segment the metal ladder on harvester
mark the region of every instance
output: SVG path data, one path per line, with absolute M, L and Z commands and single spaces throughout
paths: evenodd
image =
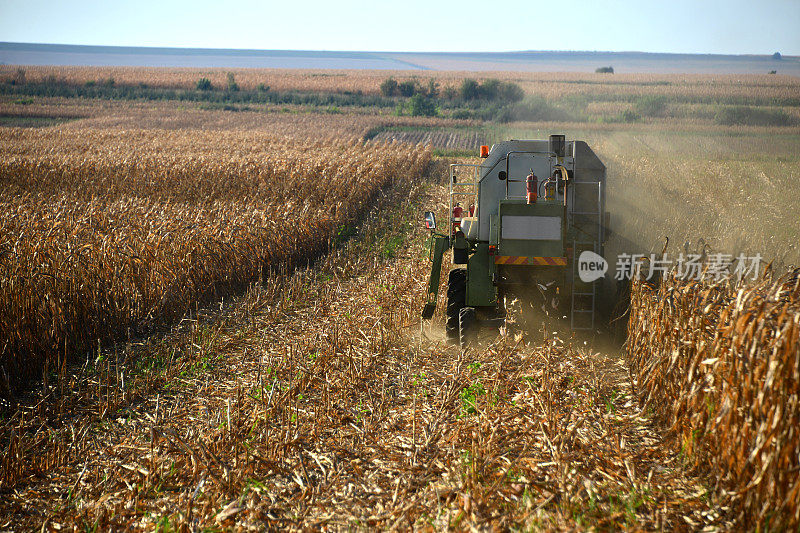
M 457 199 L 461 198 L 467 205 L 465 211 L 468 211 L 468 205 L 470 200 L 477 202 L 477 189 L 480 175 L 479 173 L 481 165 L 477 164 L 456 163 L 449 165 L 449 216 L 452 216 Z M 467 181 L 457 182 L 457 169 L 471 169 L 466 177 Z M 457 221 L 451 220 L 450 234 L 453 231 L 452 224 Z
M 573 225 L 579 235 L 573 242 L 572 269 L 571 313 L 570 320 L 571 330 L 594 330 L 595 326 L 596 302 L 596 285 L 602 278 L 589 283 L 584 282 L 580 279 L 578 260 L 582 252 L 589 250 L 599 255 L 603 228 L 602 195 L 602 181 L 572 182 L 573 192 L 573 202 L 576 196 L 584 199 L 595 198 L 591 187 L 597 189 L 596 202 L 583 201 L 580 208 L 595 208 L 591 211 L 572 211 Z M 578 193 L 577 187 L 584 189 L 585 193 Z

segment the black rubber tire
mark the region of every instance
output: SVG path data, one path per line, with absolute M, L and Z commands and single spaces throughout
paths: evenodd
M 459 343 L 461 348 L 465 349 L 476 340 L 476 312 L 474 307 L 463 307 L 460 312 L 459 317 Z
M 445 328 L 447 340 L 451 343 L 456 344 L 460 342 L 459 326 L 461 309 L 464 308 L 466 300 L 466 270 L 458 268 L 450 270 L 448 279 L 447 300 L 447 320 Z

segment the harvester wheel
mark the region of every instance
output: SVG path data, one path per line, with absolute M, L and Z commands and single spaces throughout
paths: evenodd
M 448 280 L 447 301 L 447 320 L 445 329 L 448 342 L 455 344 L 460 342 L 460 313 L 466 302 L 466 270 L 457 268 L 450 271 Z
M 474 307 L 463 307 L 460 312 L 459 317 L 459 343 L 461 348 L 464 349 L 476 339 L 476 331 L 475 327 L 476 317 L 476 312 Z

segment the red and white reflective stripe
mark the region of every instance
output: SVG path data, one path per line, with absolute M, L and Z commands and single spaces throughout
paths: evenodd
M 526 265 L 549 266 L 567 266 L 567 257 L 538 257 L 516 256 L 495 256 L 495 264 L 512 265 Z

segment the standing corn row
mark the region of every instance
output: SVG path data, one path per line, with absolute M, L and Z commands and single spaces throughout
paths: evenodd
M 421 172 L 431 155 L 426 149 L 397 145 L 322 142 L 306 143 L 248 133 L 160 132 L 98 132 L 89 144 L 81 132 L 21 133 L 2 149 L 9 154 L 0 159 L 0 306 L 0 392 L 13 393 L 13 383 L 26 376 L 37 376 L 46 362 L 55 363 L 96 346 L 98 339 L 111 340 L 177 319 L 200 301 L 207 301 L 243 287 L 271 271 L 287 271 L 311 261 L 325 251 L 342 229 L 356 223 L 383 187 Z
M 730 505 L 733 516 L 740 525 L 751 529 L 754 525 L 771 529 L 797 528 L 800 520 L 800 280 L 797 271 L 773 282 L 764 279 L 758 285 L 733 287 L 722 282 L 716 284 L 667 280 L 657 291 L 640 282 L 634 283 L 629 326 L 629 354 L 631 371 L 638 385 L 639 397 L 667 427 L 687 458 L 717 479 L 718 496 Z

